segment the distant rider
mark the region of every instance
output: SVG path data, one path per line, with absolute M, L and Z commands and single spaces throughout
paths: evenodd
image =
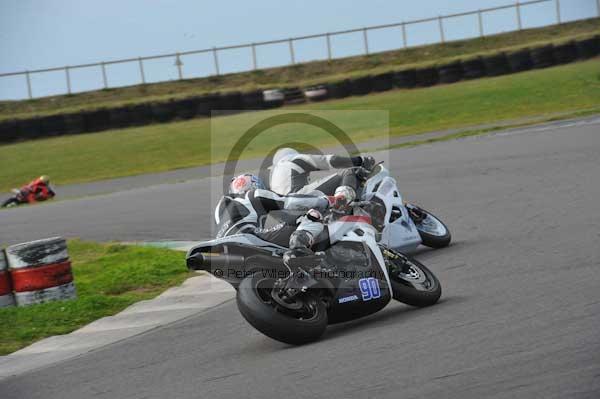
M 20 188 L 16 197 L 11 197 L 1 205 L 6 206 L 13 202 L 20 203 L 33 203 L 47 200 L 54 197 L 55 193 L 50 185 L 50 177 L 43 175 Z

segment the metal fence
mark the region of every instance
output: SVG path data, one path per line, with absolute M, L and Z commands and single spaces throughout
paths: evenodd
M 467 16 L 477 16 L 479 36 L 482 37 L 486 35 L 483 16 L 485 14 L 514 8 L 517 30 L 523 29 L 521 10 L 525 7 L 537 4 L 555 2 L 556 24 L 561 24 L 561 5 L 560 0 L 531 0 L 507 5 L 448 15 L 383 25 L 288 38 L 261 42 L 244 44 L 159 55 L 124 59 L 103 62 L 8 73 L 0 74 L 0 78 L 16 76 L 23 76 L 27 89 L 29 99 L 35 98 L 30 75 L 49 72 L 64 71 L 65 77 L 65 93 L 72 94 L 71 71 L 82 68 L 99 67 L 104 88 L 109 88 L 107 73 L 107 66 L 116 64 L 137 63 L 139 70 L 139 81 L 128 83 L 133 84 L 139 83 L 143 84 L 147 83 L 144 67 L 144 61 L 164 59 L 173 59 L 179 80 L 184 79 L 183 72 L 183 57 L 200 54 L 212 54 L 213 75 L 221 75 L 220 69 L 219 54 L 226 51 L 246 48 L 251 50 L 252 70 L 258 70 L 258 66 L 256 49 L 260 46 L 265 46 L 277 44 L 288 44 L 289 54 L 289 65 L 296 64 L 296 58 L 294 44 L 300 41 L 321 38 L 325 40 L 323 44 L 327 51 L 327 60 L 333 59 L 331 38 L 335 36 L 356 33 L 362 33 L 363 54 L 370 55 L 369 44 L 369 32 L 374 30 L 391 29 L 400 29 L 402 38 L 402 48 L 408 47 L 407 26 L 425 23 L 437 22 L 439 30 L 439 42 L 443 43 L 447 41 L 444 22 L 450 19 Z M 600 17 L 600 0 L 596 0 L 597 13 Z

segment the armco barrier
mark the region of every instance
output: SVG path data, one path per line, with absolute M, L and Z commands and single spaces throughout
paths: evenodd
M 534 48 L 531 51 L 531 56 L 534 68 L 544 68 L 549 67 L 555 65 L 553 46 L 551 45 L 548 45 L 540 47 Z
M 279 89 L 284 95 L 284 104 L 342 98 L 352 95 L 364 95 L 373 91 L 379 92 L 395 88 L 406 89 L 431 86 L 440 83 L 449 83 L 488 76 L 495 76 L 537 68 L 542 68 L 597 56 L 600 54 L 600 36 L 589 37 L 558 45 L 545 45 L 538 47 L 513 51 L 506 54 L 502 52 L 443 64 L 437 67 L 421 67 L 353 78 L 306 88 L 295 88 Z M 17 120 L 0 121 L 0 143 L 53 136 L 60 134 L 74 134 L 158 123 L 188 119 L 195 117 L 209 117 L 212 111 L 220 111 L 259 110 L 279 106 L 279 100 L 267 99 L 262 89 L 243 93 L 238 92 L 218 93 L 148 104 L 143 104 L 75 113 Z
M 15 305 L 14 297 L 12 291 L 12 286 L 6 258 L 4 250 L 0 248 L 0 308 L 4 307 L 13 306 Z
M 507 53 L 507 58 L 510 68 L 512 72 L 519 72 L 529 70 L 533 68 L 533 63 L 531 58 L 530 49 L 522 49 L 514 52 Z
M 66 242 L 63 238 L 56 237 L 11 246 L 6 249 L 6 254 L 16 302 L 18 306 L 21 306 L 58 300 L 71 299 L 76 296 Z

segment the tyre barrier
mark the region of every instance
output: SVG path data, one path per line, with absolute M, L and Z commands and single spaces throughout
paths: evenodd
M 64 116 L 62 115 L 53 115 L 49 116 L 43 117 L 40 120 L 40 131 L 39 133 L 41 137 L 48 137 L 57 136 L 64 133 L 65 129 Z
M 43 136 L 40 135 L 41 129 L 41 118 L 31 118 L 29 119 L 25 119 L 17 121 L 17 126 L 19 137 L 19 139 L 33 139 L 38 138 Z
M 395 87 L 400 88 L 412 88 L 416 87 L 416 69 L 409 69 L 405 70 L 399 71 L 393 74 L 393 82 Z
M 130 118 L 131 113 L 129 107 L 121 107 L 109 109 L 109 118 L 110 124 L 112 128 L 123 128 L 131 126 L 131 116 Z
M 563 64 L 572 62 L 578 58 L 577 47 L 574 41 L 573 42 L 569 42 L 561 44 L 555 45 L 553 48 L 553 52 L 554 58 L 557 64 Z
M 373 83 L 373 92 L 380 92 L 387 91 L 392 89 L 394 85 L 394 75 L 391 71 L 387 73 L 380 74 L 378 75 L 374 75 L 372 79 Z
M 14 296 L 12 290 L 12 286 L 6 258 L 4 250 L 0 248 L 0 308 L 4 307 L 13 306 L 15 305 Z
M 555 65 L 553 46 L 551 45 L 547 45 L 541 47 L 533 48 L 531 51 L 531 56 L 533 64 L 533 67 L 537 69 L 549 67 Z
M 63 133 L 70 134 L 80 134 L 85 132 L 85 123 L 84 116 L 80 113 L 73 113 L 71 114 L 65 114 L 64 117 L 65 132 Z
M 16 120 L 7 120 L 3 121 L 0 121 L 0 142 L 12 142 L 18 140 L 19 136 L 18 124 Z
M 350 81 L 346 79 L 346 80 L 336 82 L 327 84 L 327 90 L 330 97 L 336 99 L 345 98 L 351 95 L 351 90 L 352 90 Z
M 14 293 L 15 301 L 18 306 L 24 306 L 58 300 L 72 299 L 76 297 L 76 292 L 73 280 L 70 261 L 68 255 L 66 241 L 60 237 L 46 239 L 10 246 L 6 250 L 10 276 Z
M 140 126 L 152 123 L 152 110 L 149 104 L 138 104 L 132 106 L 129 108 L 130 114 L 130 120 L 131 126 Z
M 219 109 L 229 111 L 237 111 L 242 109 L 242 92 L 228 92 L 220 95 L 219 98 Z
M 475 79 L 480 78 L 486 76 L 486 71 L 485 66 L 480 56 L 475 58 L 468 59 L 462 62 L 463 72 L 463 79 Z
M 88 132 L 94 132 L 111 129 L 110 120 L 110 115 L 107 109 L 100 109 L 99 110 L 89 111 L 83 113 L 84 117 L 85 131 Z
M 436 85 L 439 81 L 439 77 L 437 68 L 431 67 L 426 67 L 424 68 L 420 68 L 416 69 L 416 85 L 420 87 L 426 87 Z
M 492 55 L 481 57 L 486 71 L 486 75 L 491 77 L 498 76 L 510 73 L 511 69 L 506 55 L 505 53 L 498 53 Z
M 255 91 L 242 93 L 241 98 L 241 109 L 248 110 L 257 110 L 264 109 L 264 104 L 263 95 L 262 91 Z
M 351 86 L 351 95 L 365 95 L 369 93 L 373 90 L 373 80 L 372 76 L 368 75 L 363 77 L 355 78 L 350 80 Z
M 175 105 L 175 114 L 176 119 L 185 120 L 193 118 L 196 116 L 197 105 L 199 101 L 200 97 L 193 97 L 180 100 L 176 100 L 174 105 Z
M 306 100 L 303 91 L 296 87 L 294 88 L 289 88 L 283 89 L 284 99 L 284 103 L 287 104 L 293 104 L 304 103 Z
M 581 59 L 586 59 L 594 57 L 600 54 L 600 36 L 595 36 L 593 37 L 579 40 L 575 42 L 577 47 L 578 55 Z
M 519 72 L 529 70 L 533 68 L 533 63 L 531 58 L 530 49 L 523 49 L 514 52 L 508 53 L 507 57 L 510 68 L 512 72 Z
M 461 80 L 463 76 L 463 69 L 462 65 L 460 61 L 456 61 L 451 63 L 439 66 L 438 68 L 439 82 L 442 83 L 453 83 Z
M 319 85 L 315 86 L 312 86 L 304 89 L 304 95 L 307 100 L 313 102 L 322 101 L 328 98 L 328 91 L 326 85 Z
M 176 109 L 175 104 L 173 101 L 153 103 L 150 106 L 152 112 L 152 117 L 153 121 L 161 123 L 165 123 L 175 119 L 176 113 Z
M 220 99 L 218 94 L 213 94 L 199 97 L 196 105 L 196 110 L 195 115 L 200 116 L 209 117 L 213 111 L 218 111 L 220 104 Z

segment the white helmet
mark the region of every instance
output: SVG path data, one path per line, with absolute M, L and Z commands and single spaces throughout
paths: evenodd
M 276 152 L 273 158 L 273 165 L 275 165 L 279 163 L 280 162 L 288 160 L 295 156 L 299 154 L 299 152 L 291 148 L 281 148 L 276 151 Z
M 249 191 L 253 189 L 265 189 L 265 185 L 259 177 L 251 174 L 243 174 L 232 178 L 229 189 L 229 194 L 234 195 L 242 195 Z

